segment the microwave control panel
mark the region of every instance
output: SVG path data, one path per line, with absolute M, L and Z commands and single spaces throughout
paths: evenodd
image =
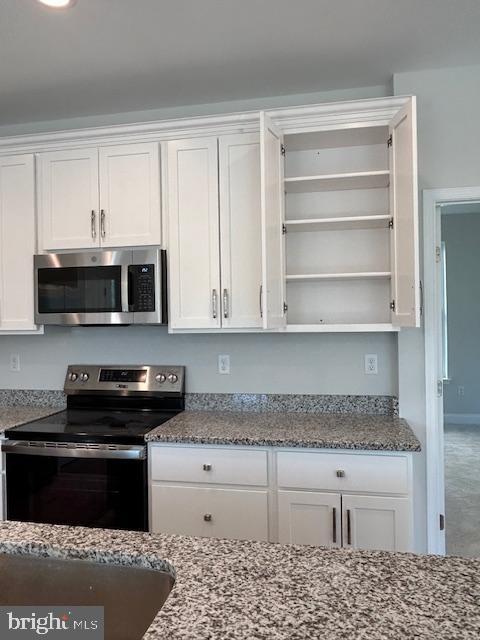
M 150 312 L 155 311 L 155 271 L 154 264 L 138 264 L 134 265 L 129 265 L 128 269 L 129 277 L 129 310 L 133 312 Z

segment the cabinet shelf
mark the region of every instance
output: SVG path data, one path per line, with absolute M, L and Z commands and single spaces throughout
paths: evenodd
M 368 279 L 385 279 L 391 277 L 391 272 L 383 271 L 381 272 L 356 272 L 334 273 L 308 274 L 291 274 L 286 276 L 286 282 L 292 282 L 320 281 L 323 280 L 345 280 Z
M 284 221 L 288 231 L 297 232 L 312 232 L 328 230 L 368 229 L 377 228 L 388 228 L 391 218 L 390 214 L 383 214 L 379 215 L 341 216 L 335 217 L 292 220 Z
M 379 171 L 349 172 L 345 173 L 327 174 L 308 176 L 289 177 L 284 179 L 285 189 L 287 193 L 293 193 L 355 189 L 380 188 L 385 188 L 389 186 L 390 171 L 386 170 Z
M 352 323 L 320 323 L 316 324 L 286 324 L 286 331 L 289 333 L 337 333 L 378 332 L 398 332 L 399 328 L 389 323 L 360 323 L 356 324 Z

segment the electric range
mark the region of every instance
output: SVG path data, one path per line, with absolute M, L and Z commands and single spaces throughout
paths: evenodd
M 69 365 L 64 387 L 67 398 L 67 410 L 7 430 L 2 448 L 6 458 L 7 518 L 11 520 L 148 531 L 148 499 L 146 434 L 183 410 L 185 402 L 185 368 L 180 366 L 140 365 Z

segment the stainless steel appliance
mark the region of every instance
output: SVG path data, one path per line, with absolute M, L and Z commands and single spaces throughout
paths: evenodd
M 149 431 L 165 422 L 184 409 L 185 370 L 182 366 L 139 365 L 127 366 L 69 365 L 64 386 L 67 397 L 67 409 L 53 415 L 7 430 L 2 445 L 6 463 L 7 519 L 34 522 L 148 531 L 147 449 L 144 437 Z
M 62 325 L 163 324 L 167 322 L 166 272 L 166 252 L 159 249 L 126 250 L 47 254 L 34 256 L 35 287 L 35 322 L 41 325 L 49 324 Z

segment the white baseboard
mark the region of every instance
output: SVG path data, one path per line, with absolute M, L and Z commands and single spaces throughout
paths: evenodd
M 468 414 L 453 413 L 449 414 L 444 414 L 444 423 L 473 425 L 476 424 L 480 425 L 480 414 Z

